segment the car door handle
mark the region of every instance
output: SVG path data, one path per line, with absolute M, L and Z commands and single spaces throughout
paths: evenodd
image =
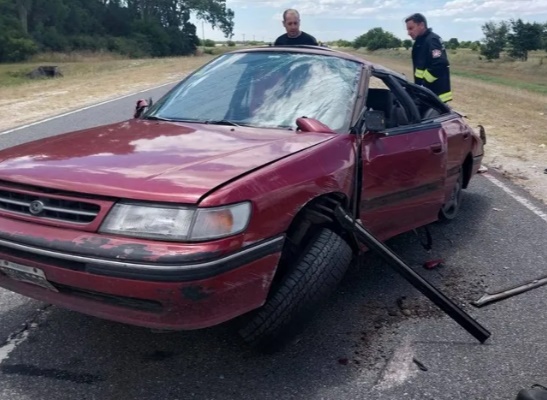
M 443 148 L 442 144 L 438 143 L 440 144 L 435 144 L 430 146 L 430 148 L 431 152 L 435 154 L 439 154 L 443 152 Z

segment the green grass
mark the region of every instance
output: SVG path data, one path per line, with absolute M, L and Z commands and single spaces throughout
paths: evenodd
M 478 80 L 541 94 L 547 94 L 547 53 L 543 51 L 530 52 L 528 61 L 517 61 L 510 59 L 507 55 L 502 53 L 500 59 L 488 61 L 477 52 L 469 49 L 449 50 L 448 56 L 451 64 L 451 73 L 455 76 Z M 405 66 L 411 66 L 410 50 L 399 49 L 391 50 L 381 50 L 370 52 L 363 49 L 355 51 L 365 57 L 391 60 Z
M 513 79 L 496 76 L 489 75 L 479 74 L 472 72 L 461 70 L 455 68 L 451 70 L 451 74 L 457 76 L 467 78 L 480 80 L 485 82 L 497 84 L 519 89 L 525 90 L 542 94 L 547 94 L 547 83 L 541 82 L 534 83 L 521 81 Z

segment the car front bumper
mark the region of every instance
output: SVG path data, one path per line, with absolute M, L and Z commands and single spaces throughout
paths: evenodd
M 212 245 L 186 246 L 179 244 L 168 245 L 145 242 L 129 238 L 106 238 L 102 236 L 51 227 L 44 227 L 0 217 L 0 260 L 7 261 L 4 265 L 19 265 L 40 269 L 51 285 L 49 289 L 19 280 L 0 272 L 0 286 L 29 297 L 88 315 L 128 324 L 158 329 L 183 330 L 206 328 L 229 320 L 261 306 L 265 301 L 276 270 L 284 240 L 282 235 L 236 249 L 221 250 L 221 246 L 233 247 L 234 240 Z M 23 233 L 36 231 L 38 226 L 40 235 L 34 236 Z

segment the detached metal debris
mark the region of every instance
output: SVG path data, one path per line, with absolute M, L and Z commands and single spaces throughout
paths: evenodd
M 465 329 L 479 341 L 483 344 L 491 335 L 491 333 L 461 309 L 445 295 L 433 286 L 418 274 L 385 245 L 371 234 L 359 221 L 355 219 L 340 206 L 335 209 L 335 215 L 338 221 L 344 229 L 351 233 L 364 245 L 369 249 L 375 251 L 398 273 L 402 276 L 418 290 L 428 298 Z
M 488 293 L 484 295 L 479 299 L 471 303 L 473 305 L 479 308 L 492 303 L 520 294 L 538 287 L 543 286 L 547 284 L 547 277 L 542 277 L 526 283 L 516 286 L 511 287 L 507 289 L 491 294 Z

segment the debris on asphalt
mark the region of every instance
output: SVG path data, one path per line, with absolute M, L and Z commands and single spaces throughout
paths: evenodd
M 493 208 L 494 211 L 503 211 L 501 209 L 497 208 Z
M 397 299 L 397 304 L 403 315 L 407 316 L 407 317 L 412 315 L 411 311 L 410 310 L 407 306 L 405 301 L 406 299 L 407 298 L 403 296 L 403 297 Z
M 547 167 L 544 171 L 544 174 L 547 174 Z
M 436 259 L 434 260 L 430 260 L 425 262 L 423 265 L 424 268 L 429 270 L 437 268 L 442 266 L 444 262 L 444 260 L 442 259 Z
M 416 229 L 413 230 L 423 248 L 427 251 L 431 250 L 433 245 L 433 241 L 432 236 L 429 230 L 427 225 L 422 228 L 425 230 L 426 242 L 422 241 L 418 232 Z
M 543 286 L 547 284 L 547 277 L 542 277 L 520 285 L 516 286 L 491 294 L 488 293 L 484 295 L 479 299 L 471 303 L 473 305 L 479 308 L 485 305 L 493 303 L 528 291 L 538 287 Z
M 478 173 L 484 173 L 488 172 L 488 168 L 484 166 L 482 166 L 478 169 Z
M 425 365 L 415 358 L 413 358 L 413 362 L 418 366 L 420 370 L 424 371 L 428 371 L 428 369 Z
M 340 358 L 339 360 L 338 358 L 338 363 L 342 365 L 347 365 L 349 361 L 347 358 Z

